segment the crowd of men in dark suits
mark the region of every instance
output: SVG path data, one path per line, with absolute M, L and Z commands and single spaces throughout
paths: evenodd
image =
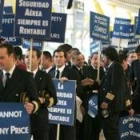
M 81 101 L 80 110 L 83 117 L 80 121 L 77 118 L 77 107 L 75 107 L 75 122 L 73 126 L 60 125 L 60 140 L 99 140 L 99 135 L 102 128 L 106 139 L 107 140 L 120 140 L 119 131 L 119 117 L 128 115 L 132 116 L 136 113 L 140 113 L 140 107 L 138 103 L 140 102 L 140 46 L 137 47 L 135 52 L 129 52 L 123 51 L 118 54 L 116 50 L 111 46 L 106 47 L 108 48 L 103 49 L 101 59 L 97 51 L 91 55 L 89 63 L 85 63 L 84 55 L 76 48 L 72 48 L 72 46 L 67 44 L 60 45 L 54 52 L 52 57 L 49 51 L 44 51 L 41 59 L 41 52 L 33 47 L 31 56 L 30 49 L 26 51 L 23 59 L 21 50 L 17 47 L 14 47 L 9 44 L 1 43 L 0 46 L 0 102 L 21 102 L 25 104 L 25 108 L 30 115 L 31 123 L 31 134 L 34 140 L 56 140 L 57 126 L 54 124 L 49 124 L 48 117 L 48 107 L 54 106 L 57 102 L 56 92 L 53 83 L 52 78 L 56 78 L 64 82 L 67 80 L 76 80 L 76 96 Z M 98 113 L 94 118 L 88 114 L 88 101 L 94 94 L 98 95 Z M 42 65 L 40 69 L 40 64 Z

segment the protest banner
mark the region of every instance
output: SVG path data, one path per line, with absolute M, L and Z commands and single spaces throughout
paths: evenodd
M 2 27 L 1 38 L 2 36 L 3 40 L 4 38 L 6 43 L 10 43 L 12 45 L 22 45 L 22 39 L 17 37 L 13 36 L 14 30 L 15 17 L 14 14 L 4 14 L 3 16 L 2 23 Z
M 102 15 L 92 12 L 90 12 L 90 37 L 94 39 L 99 40 L 103 42 L 105 41 L 106 42 L 110 41 L 110 34 L 109 36 L 110 31 L 109 33 L 110 18 L 106 16 Z
M 30 140 L 30 125 L 29 116 L 26 111 L 24 107 L 24 104 L 20 103 L 0 103 L 0 140 Z
M 140 115 L 135 115 L 132 117 L 128 117 L 130 116 L 120 118 L 120 140 L 140 140 L 140 126 L 139 128 L 140 124 Z
M 70 125 L 70 126 L 74 124 L 75 105 L 76 91 L 76 85 L 75 81 L 70 80 L 66 81 L 63 83 L 62 83 L 58 80 L 55 79 L 53 80 L 57 93 L 58 102 L 56 106 L 49 108 L 49 119 L 50 123 L 57 124 Z
M 50 38 L 51 28 L 51 16 L 52 0 L 17 0 L 16 2 L 15 27 L 15 36 L 20 37 L 21 37 L 32 39 L 45 39 Z

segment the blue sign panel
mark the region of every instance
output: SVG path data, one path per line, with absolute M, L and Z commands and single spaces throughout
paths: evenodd
M 135 37 L 134 29 L 134 25 L 131 25 L 131 30 L 130 35 L 129 39 L 130 37 L 128 44 L 128 48 L 126 49 L 130 50 L 128 49 L 132 50 L 132 48 L 136 48 L 138 44 L 139 40 L 136 38 Z
M 60 124 L 72 126 L 74 123 L 75 106 L 76 90 L 76 85 L 75 81 L 71 81 L 71 80 L 66 81 L 63 83 L 62 83 L 58 80 L 53 80 L 54 82 L 55 87 L 57 92 L 57 96 L 58 100 L 57 105 L 51 108 L 49 108 L 49 117 L 50 123 L 56 124 Z
M 95 94 L 89 99 L 88 104 L 88 112 L 89 116 L 92 116 L 90 117 L 95 118 L 98 113 L 98 96 L 99 95 Z
M 52 13 L 51 22 L 52 20 L 51 29 L 51 34 L 50 39 L 47 39 L 48 42 L 57 42 L 64 43 L 65 39 L 66 22 L 67 16 L 66 14 L 55 13 Z
M 135 34 L 136 32 L 138 21 L 138 17 L 136 17 L 134 18 L 135 22 Z
M 103 41 L 107 41 L 106 42 L 110 41 L 109 37 L 110 39 L 109 30 L 110 18 L 106 16 L 102 15 L 92 12 L 90 12 L 90 36 L 91 38 Z
M 91 54 L 99 51 L 100 43 L 99 41 L 94 41 L 90 43 L 90 54 L 93 55 Z
M 50 25 L 51 27 L 51 16 L 52 0 L 17 0 L 16 3 L 16 9 L 15 26 L 15 36 L 27 38 L 41 39 L 45 39 L 50 38 L 50 34 L 51 30 Z
M 130 26 L 131 22 L 131 21 L 132 20 L 128 19 L 115 18 L 115 22 L 114 26 L 113 37 L 118 38 L 125 39 L 129 39 L 131 30 L 131 24 Z
M 138 17 L 135 17 L 135 38 L 138 38 L 139 40 L 140 36 L 140 35 L 138 31 L 140 29 L 136 29 L 138 28 Z
M 12 6 L 5 6 L 4 9 L 4 14 L 13 14 L 13 10 Z
M 30 140 L 30 127 L 29 116 L 26 111 L 23 104 L 19 103 L 0 103 L 0 140 Z
M 4 4 L 4 0 L 0 0 L 0 29 L 1 31 L 2 22 L 3 10 Z
M 33 43 L 33 48 L 35 48 L 39 50 L 43 49 L 42 48 L 42 43 L 43 42 L 34 40 Z M 29 40 L 25 40 L 24 38 L 23 42 L 22 47 L 25 48 L 29 49 L 31 46 L 31 42 Z
M 5 39 L 5 42 L 9 43 L 13 45 L 21 45 L 22 43 L 22 39 L 20 38 L 16 38 L 18 37 L 13 36 L 14 28 L 14 23 L 15 21 L 14 14 L 6 14 L 8 15 L 4 14 L 3 16 L 2 23 L 2 28 L 1 37 Z
M 138 21 L 136 23 L 136 35 L 140 35 L 140 8 L 139 10 Z
M 140 140 L 140 126 L 139 128 L 140 124 L 140 115 L 136 115 L 132 117 L 124 117 L 120 118 L 120 140 Z

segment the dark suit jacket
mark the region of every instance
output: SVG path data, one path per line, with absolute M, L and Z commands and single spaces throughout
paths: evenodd
M 133 103 L 132 101 L 132 106 L 135 111 L 135 112 L 139 114 L 140 112 L 140 104 L 139 106 L 140 100 L 140 60 L 136 59 L 138 60 L 134 60 L 132 63 L 130 70 L 130 80 L 132 84 L 133 93 L 132 97 Z
M 60 127 L 60 139 L 63 140 L 76 140 L 75 123 L 74 126 L 70 126 L 62 125 Z M 73 70 L 67 66 L 66 66 L 63 71 L 61 77 L 67 77 L 69 81 L 70 80 L 76 80 L 77 76 L 74 70 Z M 56 131 L 57 133 L 56 125 L 51 125 L 50 134 L 49 136 L 51 137 L 48 139 L 52 140 L 56 139 L 56 133 L 57 135 Z M 50 72 L 51 77 L 54 78 L 55 76 L 55 69 L 54 67 L 53 71 Z
M 50 103 L 49 99 L 52 98 L 53 98 L 54 103 L 51 105 L 55 105 L 57 102 L 56 91 L 52 80 L 49 74 L 46 73 L 40 70 L 38 70 L 35 76 L 35 81 L 37 88 L 39 97 L 42 97 L 46 99 L 44 106 L 46 108 L 48 107 Z
M 63 71 L 61 77 L 65 77 L 69 79 L 67 80 L 76 80 L 77 86 L 76 90 L 77 96 L 81 97 L 81 90 L 83 89 L 81 89 L 79 76 L 73 69 L 68 66 L 66 66 Z M 53 68 L 49 74 L 50 74 L 53 79 L 55 76 L 55 68 Z
M 38 101 L 38 96 L 36 87 L 31 73 L 27 72 L 16 67 L 9 82 L 9 85 L 8 83 L 6 90 L 3 85 L 2 78 L 3 76 L 1 71 L 0 76 L 0 102 L 19 102 L 21 101 L 20 97 L 21 99 L 21 94 L 24 92 L 26 92 L 28 97 L 30 101 Z
M 47 73 L 40 70 L 38 70 L 34 78 L 36 85 L 38 93 L 38 96 L 44 98 L 45 98 L 45 103 L 40 105 L 40 107 L 37 113 L 36 114 L 32 114 L 31 117 L 32 134 L 34 135 L 34 134 L 38 135 L 39 138 L 40 134 L 42 135 L 47 134 L 49 126 L 48 123 L 48 106 L 50 106 L 50 107 L 56 104 L 57 101 L 56 92 L 53 82 L 51 78 Z
M 113 63 L 109 68 L 106 74 L 105 74 L 103 79 L 101 83 L 100 94 L 99 93 L 100 97 L 100 103 L 105 102 L 107 102 L 109 106 L 108 105 L 109 111 L 110 109 L 112 113 L 115 112 L 120 112 L 120 110 L 121 110 L 124 103 L 125 93 L 124 95 L 125 91 L 125 81 L 124 72 L 122 67 L 119 63 L 115 62 L 113 62 Z
M 134 83 L 136 79 L 136 85 L 134 85 L 134 87 L 135 89 L 133 90 L 138 90 L 135 92 L 139 93 L 139 98 L 140 96 L 140 60 L 134 60 L 132 63 L 130 71 L 130 80 L 133 84 Z

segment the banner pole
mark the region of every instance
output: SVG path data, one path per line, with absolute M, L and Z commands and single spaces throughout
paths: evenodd
M 33 43 L 33 39 L 30 39 L 31 44 L 30 45 L 30 62 L 29 69 L 31 72 L 32 60 L 32 53 Z
M 98 55 L 98 62 L 97 75 L 97 79 L 96 79 L 99 84 L 100 84 L 100 60 L 101 48 L 102 42 L 100 40 L 99 42 L 100 46 L 99 44 Z
M 121 44 L 121 40 L 120 38 L 118 49 L 118 55 L 120 50 Z
M 42 45 L 41 56 L 41 60 L 40 64 L 41 70 L 43 67 L 42 65 L 43 61 L 43 57 L 44 45 L 44 41 L 42 41 Z
M 57 124 L 57 136 L 56 140 L 59 140 L 60 132 L 60 124 Z

